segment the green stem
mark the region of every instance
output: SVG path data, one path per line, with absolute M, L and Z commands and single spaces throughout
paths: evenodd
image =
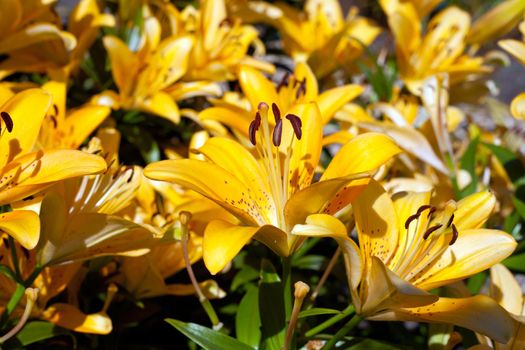
M 314 336 L 319 333 L 336 323 L 346 318 L 351 315 L 355 312 L 355 309 L 353 305 L 349 305 L 348 307 L 344 309 L 341 313 L 334 316 L 313 328 L 305 333 L 305 337 L 310 337 Z
M 323 350 L 329 350 L 333 348 L 336 343 L 340 340 L 347 334 L 361 321 L 361 317 L 360 316 L 356 314 L 328 341 L 322 349 Z
M 292 290 L 291 267 L 291 257 L 284 257 L 282 260 L 283 273 L 282 276 L 283 289 L 284 297 L 284 304 L 286 319 L 286 323 L 290 322 L 290 318 L 292 313 Z
M 18 279 L 21 279 L 21 274 L 20 269 L 17 252 L 16 251 L 16 247 L 14 239 L 10 236 L 8 238 L 10 249 L 13 265 L 14 265 L 15 273 Z

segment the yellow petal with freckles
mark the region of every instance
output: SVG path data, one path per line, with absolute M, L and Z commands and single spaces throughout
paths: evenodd
M 17 156 L 24 153 L 32 151 L 34 145 L 39 133 L 42 121 L 51 104 L 51 96 L 43 90 L 39 89 L 29 89 L 15 95 L 0 107 L 0 112 L 7 112 L 11 117 L 13 124 L 13 128 L 11 132 L 6 132 L 5 122 L 1 121 L 1 126 L 3 134 L 0 140 L 0 168 Z
M 133 79 L 139 67 L 139 62 L 137 57 L 125 44 L 125 43 L 118 38 L 113 36 L 104 36 L 103 42 L 111 61 L 112 72 L 115 83 L 123 94 L 126 95 L 131 92 L 132 87 L 130 83 Z
M 75 150 L 53 150 L 45 153 L 41 152 L 35 152 L 19 157 L 5 169 L 1 179 L 5 188 L 0 191 L 0 203 L 3 204 L 22 199 L 39 191 L 56 181 L 78 176 L 100 173 L 106 169 L 106 162 L 102 157 Z
M 361 250 L 363 255 L 363 259 L 367 259 L 374 255 L 388 265 L 389 260 L 395 252 L 398 242 L 398 236 L 397 217 L 393 203 L 388 194 L 380 184 L 372 179 L 363 192 L 352 205 L 354 210 L 354 214 Z
M 238 226 L 222 220 L 213 220 L 208 225 L 204 233 L 203 248 L 203 259 L 206 266 L 210 273 L 215 274 L 221 271 L 239 252 L 252 238 L 255 234 L 264 232 L 270 235 L 276 234 L 277 228 L 270 226 Z M 287 247 L 283 247 L 282 251 L 286 252 Z
M 266 222 L 276 222 L 277 218 L 276 216 L 275 205 L 265 173 L 258 162 L 247 149 L 237 142 L 226 138 L 216 137 L 208 140 L 198 151 L 205 155 L 205 157 L 231 174 L 235 174 L 236 178 L 243 183 L 246 188 L 251 189 L 251 194 L 260 209 L 260 213 L 264 216 Z
M 143 110 L 150 113 L 155 114 L 168 120 L 169 120 L 175 124 L 178 124 L 180 120 L 180 114 L 178 106 L 170 95 L 164 92 L 157 92 L 144 100 L 140 103 L 138 107 Z
M 88 105 L 80 108 L 70 113 L 65 122 L 65 130 L 71 132 L 68 136 L 69 146 L 74 149 L 78 148 L 95 129 L 108 117 L 112 109 L 102 106 Z
M 502 40 L 498 42 L 498 45 L 513 56 L 521 63 L 525 66 L 525 43 L 523 42 L 511 39 L 506 39 L 508 40 Z
M 37 245 L 40 235 L 40 221 L 38 216 L 35 212 L 27 210 L 20 210 L 16 211 L 10 212 L 0 214 L 0 231 L 5 232 L 11 236 L 25 248 L 31 250 Z
M 56 303 L 45 310 L 43 314 L 43 318 L 59 326 L 79 332 L 93 334 L 109 334 L 112 330 L 112 322 L 108 315 L 104 312 L 89 314 L 85 314 L 71 304 Z
M 505 310 L 501 307 L 492 299 L 483 295 L 478 295 L 470 298 L 441 298 L 433 304 L 414 308 L 406 308 L 393 310 L 368 318 L 372 320 L 399 321 L 409 321 L 452 324 L 469 329 L 482 334 L 486 335 L 500 343 L 507 343 L 513 334 L 515 327 L 515 322 Z
M 435 261 L 430 268 L 426 269 L 415 283 L 421 288 L 427 290 L 431 289 L 463 279 L 488 268 L 508 257 L 514 250 L 517 244 L 513 237 L 503 231 L 484 229 L 474 229 L 470 230 L 459 230 L 459 236 L 456 242 L 452 245 Z
M 315 183 L 295 193 L 287 202 L 285 206 L 285 216 L 288 228 L 290 228 L 297 224 L 302 224 L 308 215 L 321 212 L 331 214 L 333 214 L 342 208 L 342 204 L 348 204 L 358 196 L 363 191 L 369 180 L 369 175 L 365 173 L 361 174 L 357 174 L 346 177 L 327 180 Z M 343 200 L 342 196 L 336 196 L 341 191 L 345 191 L 345 203 L 338 203 Z
M 255 202 L 251 195 L 251 189 L 248 188 L 232 174 L 217 165 L 203 161 L 187 159 L 180 160 L 167 160 L 149 164 L 144 170 L 144 175 L 151 179 L 172 182 L 184 186 L 195 191 L 212 200 L 226 209 L 247 224 L 264 223 L 263 218 L 259 212 L 259 209 L 254 206 Z M 201 176 L 206 173 L 206 177 Z
M 454 220 L 453 222 L 459 231 L 466 229 L 474 229 L 482 227 L 492 212 L 496 204 L 496 199 L 494 195 L 487 191 L 477 193 L 473 194 L 461 200 L 457 204 L 457 209 L 454 213 Z
M 375 133 L 366 133 L 356 137 L 351 140 L 338 151 L 323 174 L 322 179 L 327 179 L 339 177 L 362 172 L 369 172 L 376 169 L 387 161 L 392 157 L 402 151 L 394 142 L 391 138 L 383 134 Z
M 274 102 L 280 101 L 274 84 L 261 73 L 252 67 L 246 66 L 242 66 L 239 70 L 239 82 L 243 91 L 247 98 L 249 100 L 253 110 L 256 110 L 260 102 L 264 102 L 270 105 Z M 270 118 L 273 124 L 273 118 Z
M 514 98 L 511 104 L 511 112 L 514 118 L 525 120 L 525 93 L 520 94 Z
M 519 284 L 511 272 L 502 264 L 496 264 L 490 268 L 490 290 L 489 295 L 508 311 L 516 315 L 521 315 L 523 306 L 523 293 Z
M 323 120 L 323 124 L 327 124 L 333 117 L 336 112 L 341 109 L 344 105 L 352 100 L 358 96 L 362 93 L 364 89 L 359 85 L 345 85 L 345 86 L 333 88 L 324 92 L 318 97 L 317 101 Z

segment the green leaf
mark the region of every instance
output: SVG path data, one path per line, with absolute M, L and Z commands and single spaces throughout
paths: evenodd
M 227 335 L 200 325 L 193 323 L 187 323 L 173 319 L 166 319 L 167 322 L 193 341 L 206 350 L 253 350 L 253 348 Z
M 501 162 L 507 173 L 512 182 L 518 181 L 525 173 L 525 167 L 515 153 L 503 147 L 499 146 L 493 144 L 483 143 L 484 146 L 488 148 L 497 159 Z
M 461 168 L 465 170 L 470 174 L 471 178 L 471 182 L 464 188 L 460 191 L 459 195 L 460 199 L 472 194 L 476 192 L 478 182 L 478 178 L 476 172 L 476 157 L 477 149 L 479 142 L 479 137 L 475 137 L 470 143 L 463 155 L 461 159 L 460 164 Z
M 67 330 L 57 326 L 52 323 L 43 321 L 34 321 L 26 324 L 22 330 L 13 338 L 8 341 L 5 345 L 5 349 L 15 349 L 27 346 L 36 342 L 52 338 L 56 336 L 63 335 L 67 335 L 72 334 Z
M 510 257 L 505 260 L 501 263 L 510 269 L 517 272 L 525 272 L 525 253 L 521 253 L 523 254 L 518 254 Z
M 234 291 L 236 290 L 242 285 L 248 282 L 256 279 L 259 277 L 259 273 L 256 269 L 249 265 L 244 265 L 241 270 L 237 273 L 233 279 L 230 287 L 230 291 Z
M 269 260 L 263 259 L 261 266 L 259 293 L 259 308 L 261 320 L 261 330 L 262 334 L 261 349 L 266 350 L 279 350 L 284 346 L 285 324 L 284 290 L 280 279 L 275 269 Z
M 259 306 L 258 302 L 259 296 L 259 292 L 258 287 L 250 286 L 241 301 L 235 318 L 236 334 L 237 339 L 257 349 L 261 339 L 261 330 L 260 332 L 261 322 L 259 312 Z
M 519 199 L 513 196 L 512 201 L 517 212 L 524 221 L 525 219 L 525 203 Z
M 298 318 L 303 318 L 320 315 L 326 315 L 339 314 L 342 312 L 341 311 L 333 309 L 325 308 L 311 308 L 313 309 L 305 310 L 300 312 Z
M 327 258 L 323 256 L 319 255 L 307 255 L 295 260 L 294 258 L 293 262 L 293 266 L 299 269 L 305 269 L 317 271 L 321 270 L 322 266 L 324 265 L 327 260 Z
M 474 295 L 478 294 L 481 288 L 485 282 L 488 276 L 487 272 L 484 271 L 474 275 L 468 279 L 467 286 L 472 295 Z

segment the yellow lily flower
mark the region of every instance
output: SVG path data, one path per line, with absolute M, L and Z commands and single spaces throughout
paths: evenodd
M 525 66 L 525 41 L 520 41 L 512 39 L 498 41 L 498 45 L 517 59 L 521 63 Z M 525 119 L 525 93 L 521 93 L 521 94 L 514 98 L 511 104 L 511 112 L 514 117 L 518 119 Z M 525 20 L 520 24 L 519 28 L 522 35 L 525 39 Z
M 518 243 L 506 232 L 482 228 L 496 204 L 494 196 L 488 192 L 477 193 L 458 202 L 448 201 L 441 211 L 430 205 L 431 192 L 399 192 L 390 197 L 380 184 L 372 180 L 363 192 L 352 204 L 355 218 L 359 247 L 348 236 L 344 223 L 331 216 L 320 214 L 309 216 L 305 225 L 297 225 L 292 232 L 297 235 L 334 237 L 343 250 L 352 300 L 358 314 L 369 320 L 394 320 L 445 323 L 461 326 L 486 335 L 501 343 L 506 343 L 513 334 L 514 322 L 504 309 L 488 297 L 480 295 L 469 298 L 442 298 L 427 291 L 461 280 L 490 267 L 510 255 Z
M 119 90 L 118 95 L 115 91 L 108 90 L 93 98 L 94 102 L 101 105 L 109 106 L 115 109 L 123 109 L 130 110 L 135 109 L 154 114 L 167 119 L 177 124 L 180 119 L 180 112 L 174 99 L 165 90 L 183 76 L 187 69 L 190 51 L 193 44 L 193 38 L 189 36 L 176 37 L 172 36 L 160 41 L 160 33 L 151 34 L 151 40 L 148 36 L 147 43 L 141 51 L 135 53 L 130 50 L 123 41 L 114 36 L 107 36 L 103 38 L 104 45 L 110 58 L 113 78 Z
M 59 29 L 59 20 L 52 8 L 54 1 L 34 0 L 27 1 L 17 0 L 5 0 L 0 6 L 0 54 L 8 57 L 0 63 L 0 78 L 15 72 L 32 72 L 61 67 L 69 62 L 69 55 L 76 44 L 75 36 Z
M 209 223 L 204 234 L 203 251 L 204 262 L 212 274 L 217 273 L 254 237 L 282 256 L 289 256 L 302 241 L 289 234 L 294 224 L 301 223 L 307 215 L 321 211 L 333 214 L 352 201 L 368 180 L 357 173 L 367 173 L 374 170 L 400 151 L 387 136 L 371 133 L 355 138 L 343 147 L 327 168 L 320 182 L 312 184 L 314 172 L 318 164 L 321 151 L 322 129 L 322 117 L 316 103 L 297 104 L 288 111 L 286 116 L 282 115 L 276 104 L 269 105 L 261 101 L 255 118 L 250 125 L 249 137 L 259 156 L 255 157 L 249 150 L 233 140 L 220 137 L 211 138 L 197 151 L 205 157 L 205 161 L 193 159 L 167 160 L 147 165 L 143 174 L 152 179 L 173 182 L 193 190 L 214 201 L 239 219 L 242 224 L 236 225 L 223 220 L 214 220 Z M 275 127 L 271 130 L 270 113 L 274 116 Z M 357 177 L 362 179 L 352 182 Z
M 188 71 L 184 79 L 189 81 L 194 80 L 209 80 L 216 81 L 236 79 L 237 70 L 240 65 L 248 65 L 271 74 L 275 69 L 272 64 L 257 59 L 246 54 L 251 44 L 256 44 L 256 53 L 263 53 L 265 47 L 258 42 L 258 32 L 253 26 L 243 25 L 239 19 L 228 17 L 225 0 L 201 0 L 199 11 L 191 6 L 187 6 L 178 16 L 178 20 L 186 33 L 194 35 L 195 41 L 191 54 Z
M 67 286 L 69 295 L 74 294 L 73 282 L 81 272 L 81 264 L 73 263 L 64 265 L 45 268 L 36 279 L 33 286 L 39 289 L 38 298 L 31 312 L 31 317 L 48 321 L 65 328 L 84 333 L 99 334 L 109 334 L 112 329 L 112 323 L 104 308 L 101 312 L 87 314 L 83 313 L 74 302 L 66 303 L 49 303 L 51 299 L 63 292 Z M 24 279 L 28 277 L 35 267 L 35 251 L 30 252 L 17 245 L 16 249 L 19 260 L 20 271 Z M 4 309 L 8 299 L 16 290 L 16 283 L 4 275 L 0 275 L 0 309 Z M 10 256 L 10 248 L 4 239 L 0 245 L 1 263 L 14 269 Z M 25 307 L 23 299 L 14 312 L 15 315 L 21 314 Z
M 215 120 L 231 128 L 241 135 L 248 137 L 248 131 L 250 123 L 260 101 L 273 101 L 284 115 L 297 105 L 308 102 L 316 102 L 320 111 L 323 125 L 329 123 L 336 111 L 363 92 L 363 88 L 358 85 L 350 84 L 330 89 L 320 94 L 317 80 L 307 64 L 298 62 L 292 75 L 286 74 L 277 87 L 259 71 L 249 66 L 242 66 L 239 71 L 239 83 L 248 101 L 232 101 L 229 94 L 221 100 L 211 100 L 217 106 L 205 109 L 199 113 L 199 119 L 204 121 Z M 274 126 L 274 120 L 268 121 Z
M 421 20 L 415 7 L 412 3 L 398 0 L 382 0 L 380 3 L 388 18 L 388 23 L 396 42 L 396 52 L 399 69 L 402 79 L 413 94 L 419 95 L 422 82 L 427 78 L 438 73 L 449 72 L 451 82 L 457 82 L 462 80 L 469 74 L 490 72 L 489 68 L 483 65 L 483 59 L 463 54 L 464 50 L 466 37 L 469 31 L 471 18 L 467 13 L 454 6 L 448 7 L 440 12 L 430 20 L 427 26 L 427 32 L 422 36 Z
M 34 147 L 42 121 L 51 104 L 51 96 L 40 89 L 29 89 L 13 96 L 0 106 L 1 119 L 0 124 L 0 204 L 8 204 L 34 194 L 61 180 L 83 175 L 98 173 L 107 168 L 103 158 L 79 151 L 68 150 L 42 151 L 33 152 Z M 30 249 L 34 248 L 38 241 L 40 228 L 35 214 L 27 211 L 17 211 L 0 215 L 0 225 L 4 231 L 10 234 L 26 248 Z
M 272 4 L 261 1 L 243 1 L 233 2 L 231 9 L 243 17 L 247 17 L 253 21 L 263 21 L 278 28 L 283 38 L 284 50 L 297 61 L 308 62 L 317 76 L 322 77 L 328 74 L 340 66 L 346 66 L 362 54 L 364 48 L 372 43 L 380 32 L 380 28 L 370 20 L 363 17 L 358 16 L 355 8 L 351 8 L 345 20 L 340 4 L 337 0 L 307 0 L 303 12 L 283 2 Z
M 67 87 L 65 81 L 49 81 L 42 86 L 42 89 L 50 93 L 53 98 L 53 104 L 46 117 L 43 121 L 38 140 L 38 147 L 44 149 L 77 149 L 87 138 L 106 118 L 110 114 L 111 109 L 107 107 L 90 104 L 85 104 L 71 111 L 66 111 L 66 92 Z

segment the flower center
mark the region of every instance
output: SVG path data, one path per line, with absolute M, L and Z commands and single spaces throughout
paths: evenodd
M 294 137 L 300 140 L 302 136 L 302 124 L 301 119 L 296 115 L 292 114 L 288 114 L 284 117 L 290 124 L 292 128 L 292 137 L 289 138 L 289 142 L 283 154 L 281 145 L 283 133 L 283 121 L 280 110 L 276 104 L 272 102 L 272 110 L 275 120 L 275 126 L 271 132 L 268 116 L 269 106 L 265 102 L 261 102 L 258 107 L 258 111 L 255 116 L 249 127 L 249 137 L 257 152 L 268 179 L 272 196 L 274 200 L 278 214 L 280 227 L 285 227 L 284 211 L 284 207 L 288 198 L 289 185 L 290 162 L 293 152 L 292 148 Z
M 429 205 L 424 205 L 419 208 L 416 213 L 408 217 L 404 226 L 406 230 L 407 240 L 403 248 L 403 252 L 397 260 L 393 269 L 398 275 L 408 281 L 413 280 L 417 280 L 426 269 L 430 268 L 433 264 L 448 248 L 456 242 L 459 236 L 459 232 L 454 224 L 454 213 L 457 208 L 455 201 L 450 200 L 446 205 L 442 212 L 436 215 L 436 208 Z

